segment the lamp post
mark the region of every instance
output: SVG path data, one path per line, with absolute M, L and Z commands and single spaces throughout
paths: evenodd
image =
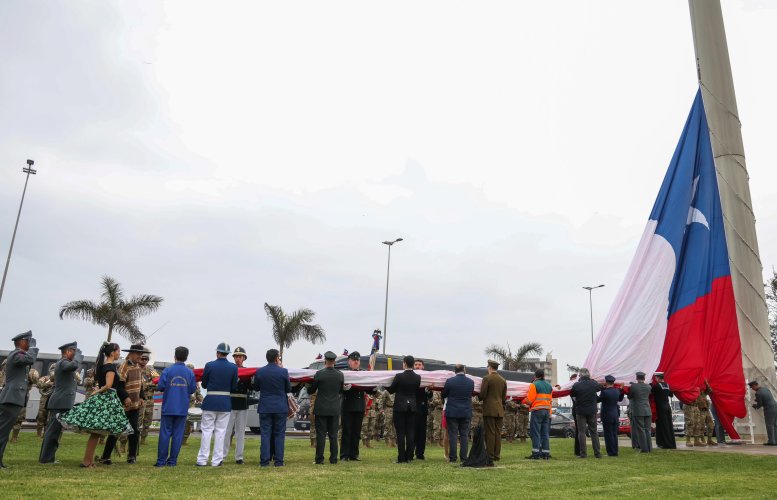
M 588 286 L 581 287 L 589 291 L 589 303 L 590 317 L 591 339 L 593 344 L 594 340 L 593 329 L 592 304 L 592 290 L 606 286 L 604 284 L 600 284 L 600 285 L 592 287 Z
M 28 158 L 26 168 L 23 168 L 23 173 L 27 173 L 22 196 L 12 237 L 1 284 L 0 282 L 0 301 L 1 303 L 10 262 L 21 213 L 30 175 L 34 175 L 38 172 L 32 168 L 34 161 Z
M 390 253 L 392 245 L 398 242 L 403 241 L 403 238 L 398 238 L 392 241 L 387 241 L 381 242 L 388 246 L 388 254 L 387 275 L 386 290 L 384 312 L 383 344 L 383 354 L 387 353 L 386 352 L 387 332 L 387 313 L 388 295 L 389 287 L 390 265 Z

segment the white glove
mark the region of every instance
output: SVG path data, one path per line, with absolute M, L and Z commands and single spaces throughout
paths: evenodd
M 343 387 L 344 391 L 347 391 L 351 389 L 352 385 L 353 384 L 344 384 Z
M 377 392 L 383 392 L 385 390 L 383 385 L 381 384 L 382 385 L 377 385 L 375 389 L 376 389 Z

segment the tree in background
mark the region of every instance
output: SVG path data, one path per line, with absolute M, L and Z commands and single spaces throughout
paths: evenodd
M 284 349 L 289 347 L 295 342 L 302 339 L 312 343 L 323 343 L 326 339 L 325 331 L 320 325 L 310 324 L 316 315 L 311 309 L 303 308 L 287 315 L 280 306 L 273 306 L 265 303 L 264 306 L 268 319 L 272 321 L 273 337 L 274 341 L 278 344 L 281 357 L 283 356 Z
M 68 318 L 88 320 L 95 324 L 108 327 L 107 342 L 111 342 L 114 331 L 134 344 L 144 343 L 145 338 L 136 323 L 139 318 L 156 311 L 160 306 L 164 299 L 154 295 L 138 295 L 126 300 L 121 285 L 110 276 L 103 276 L 101 280 L 102 290 L 100 303 L 87 300 L 79 300 L 70 302 L 62 306 L 59 313 L 60 319 Z
M 773 276 L 765 283 L 766 298 L 768 309 L 771 343 L 773 350 L 775 361 L 775 366 L 777 366 L 777 271 L 773 270 Z
M 513 371 L 524 370 L 528 367 L 527 359 L 530 354 L 541 355 L 543 350 L 540 343 L 529 342 L 521 346 L 513 353 L 508 342 L 507 348 L 494 344 L 488 346 L 485 350 L 485 354 L 490 357 L 496 358 L 503 365 L 504 369 Z

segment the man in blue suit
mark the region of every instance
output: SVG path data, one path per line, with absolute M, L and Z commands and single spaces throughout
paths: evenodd
M 211 462 L 211 466 L 221 466 L 224 458 L 224 441 L 231 411 L 231 399 L 230 394 L 236 391 L 238 386 L 238 370 L 236 365 L 228 361 L 227 357 L 230 352 L 230 345 L 223 341 L 217 348 L 217 359 L 206 364 L 202 375 L 201 382 L 202 387 L 207 389 L 207 394 L 201 406 L 202 410 L 201 427 L 201 444 L 196 463 L 197 466 L 206 466 L 210 455 L 211 437 L 215 440 Z
M 175 349 L 175 364 L 165 369 L 159 378 L 157 387 L 164 395 L 162 407 L 156 467 L 176 466 L 178 457 L 182 443 L 189 406 L 190 397 L 195 391 L 197 386 L 194 374 L 185 364 L 188 358 L 189 351 L 187 347 L 180 346 Z
M 448 430 L 449 443 L 450 445 L 449 460 L 452 464 L 457 462 L 457 438 L 460 445 L 460 458 L 463 463 L 466 458 L 468 450 L 468 436 L 472 414 L 472 395 L 474 391 L 474 382 L 466 376 L 465 365 L 457 364 L 454 369 L 454 376 L 446 380 L 442 393 L 442 397 L 445 402 L 445 413 Z
M 288 398 L 291 393 L 291 387 L 288 370 L 282 367 L 278 349 L 269 349 L 266 354 L 268 364 L 256 371 L 253 379 L 252 388 L 261 393 L 257 412 L 260 416 L 261 437 L 260 454 L 260 466 L 264 467 L 268 466 L 271 458 L 270 442 L 272 439 L 274 446 L 274 466 L 283 466 L 285 435 L 285 426 L 289 411 Z

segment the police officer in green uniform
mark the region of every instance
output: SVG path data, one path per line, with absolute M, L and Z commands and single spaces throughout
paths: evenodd
M 30 368 L 37 359 L 38 351 L 35 339 L 31 336 L 33 332 L 29 331 L 18 335 L 13 338 L 14 348 L 8 355 L 5 371 L 6 378 L 4 387 L 0 393 L 0 468 L 6 468 L 3 459 L 5 449 L 13 426 L 18 416 L 24 408 L 26 402 L 25 398 L 28 382 L 28 376 Z

